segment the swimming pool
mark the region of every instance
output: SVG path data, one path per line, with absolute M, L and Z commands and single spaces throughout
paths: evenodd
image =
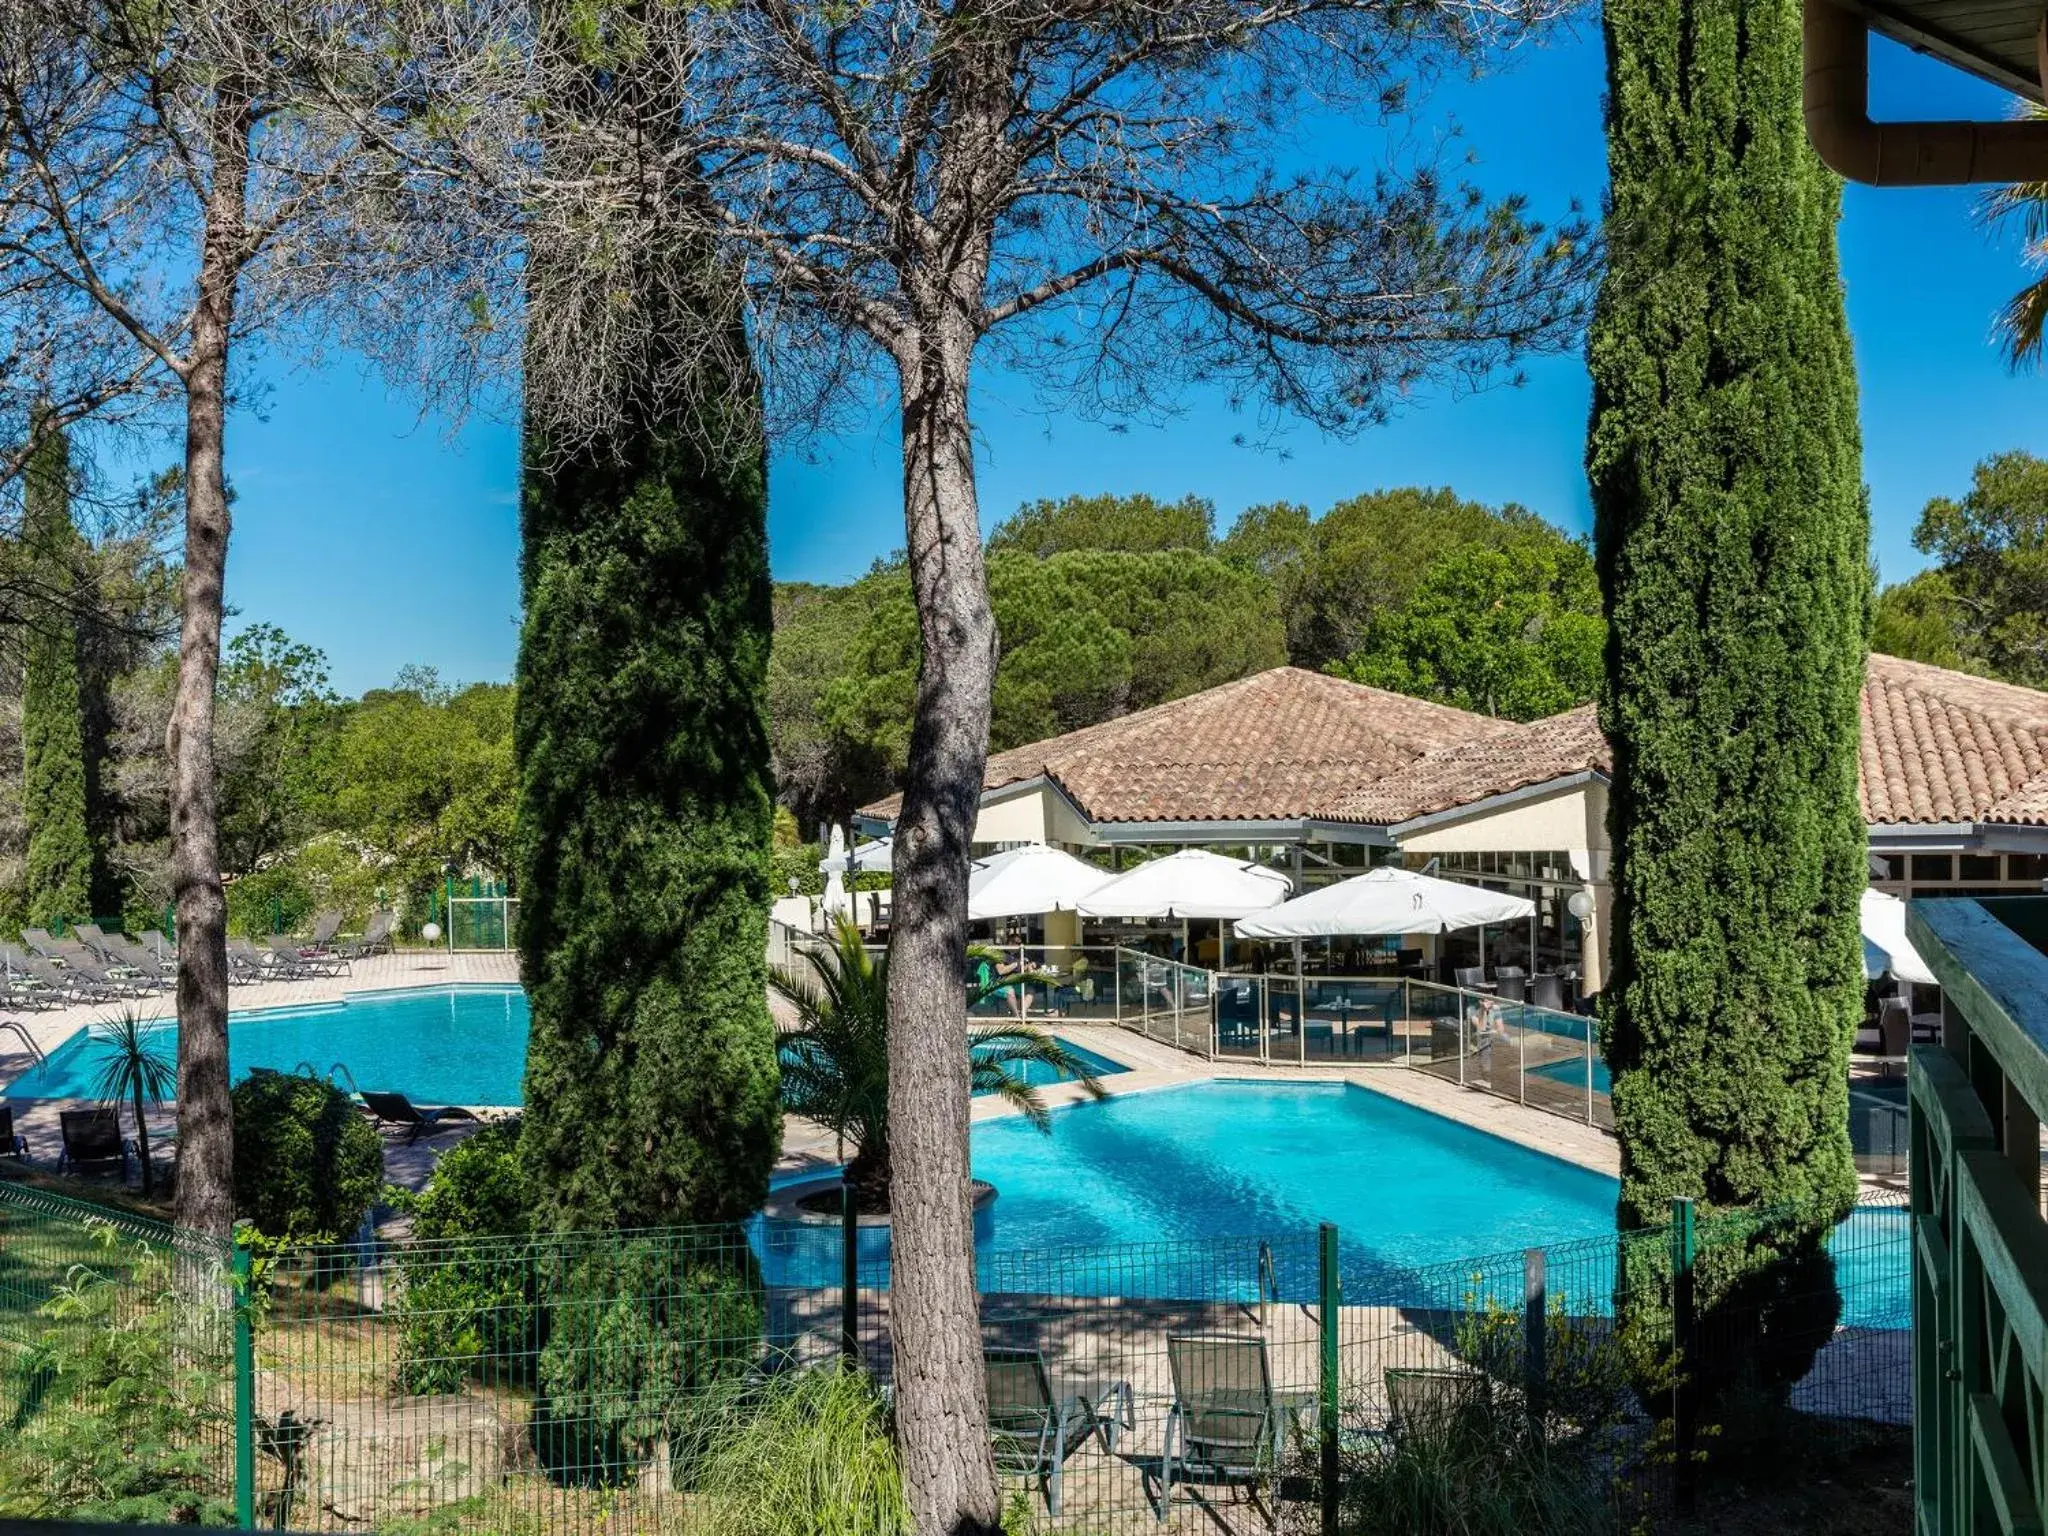
M 230 1069 L 237 1081 L 256 1068 L 290 1072 L 304 1065 L 325 1076 L 338 1064 L 358 1088 L 400 1091 L 419 1103 L 511 1107 L 523 1104 L 523 1077 L 530 1018 L 526 994 L 517 986 L 454 986 L 352 994 L 340 1003 L 236 1012 L 229 1017 Z M 49 1054 L 49 1059 L 0 1091 L 5 1098 L 93 1097 L 107 1051 L 82 1029 Z M 1127 1070 L 1107 1058 L 1064 1041 L 1060 1042 L 1098 1076 Z M 176 1052 L 176 1024 L 168 1019 L 150 1033 L 167 1055 Z M 1029 1081 L 1043 1086 L 1062 1075 L 1036 1063 L 1017 1069 Z
M 1528 1068 L 1528 1075 L 1541 1077 L 1583 1090 L 1587 1082 L 1587 1063 L 1584 1057 L 1569 1057 Z M 1605 1059 L 1594 1058 L 1591 1064 L 1592 1087 L 1595 1092 L 1603 1095 L 1609 1093 L 1611 1088 L 1611 1075 Z
M 1604 1309 L 1613 1287 L 1613 1243 L 1616 1180 L 1355 1086 L 1222 1080 L 1131 1094 L 1054 1111 L 1050 1136 L 1015 1117 L 978 1122 L 971 1133 L 973 1174 L 997 1187 L 997 1198 L 977 1224 L 978 1267 L 984 1291 L 1255 1300 L 1264 1244 L 1282 1297 L 1306 1302 L 1316 1295 L 1316 1229 L 1324 1221 L 1337 1225 L 1342 1283 L 1347 1304 L 1466 1305 L 1475 1288 L 1520 1301 L 1522 1248 L 1590 1240 L 1573 1256 L 1572 1283 L 1591 1309 Z M 1905 1326 L 1904 1212 L 1858 1210 L 1836 1244 L 1849 1320 L 1869 1326 Z M 839 1255 L 837 1229 L 781 1222 L 756 1224 L 757 1248 L 776 1283 L 832 1285 Z M 862 1261 L 879 1280 L 888 1254 L 884 1230 L 862 1232 Z
M 259 1067 L 290 1073 L 304 1064 L 323 1076 L 340 1064 L 359 1088 L 401 1091 L 419 1103 L 506 1106 L 520 1105 L 529 1019 L 526 996 L 518 986 L 452 986 L 352 994 L 340 1003 L 232 1012 L 229 1023 L 230 1071 L 237 1081 Z M 6 1086 L 5 1097 L 91 1097 L 106 1051 L 83 1029 L 50 1053 L 48 1060 Z M 168 1019 L 152 1032 L 167 1054 L 176 1051 L 176 1024 Z

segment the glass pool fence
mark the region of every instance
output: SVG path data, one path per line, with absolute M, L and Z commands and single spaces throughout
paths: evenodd
M 1211 972 L 1139 951 L 1116 951 L 1112 1015 L 1119 1025 L 1214 1060 L 1301 1067 L 1399 1063 L 1585 1123 L 1612 1128 L 1608 1073 L 1588 1017 L 1495 998 L 1486 993 L 1395 976 L 1307 976 Z
M 0 1183 L 0 1483 L 34 1489 L 44 1513 L 70 1515 L 104 1494 L 104 1443 L 122 1444 L 121 1475 L 195 1521 L 300 1531 L 713 1533 L 777 1458 L 848 1455 L 811 1439 L 829 1401 L 863 1403 L 870 1435 L 885 1434 L 894 1366 L 888 1244 L 844 1211 L 730 1227 L 272 1246 L 254 1254 L 12 1183 Z M 1540 1438 L 1545 1460 L 1637 1528 L 1716 1477 L 1725 1403 L 1739 1405 L 1742 1433 L 1797 1448 L 1904 1434 L 1911 1412 L 1907 1211 L 1893 1201 L 1820 1223 L 1827 1262 L 1799 1264 L 1776 1284 L 1715 1292 L 1716 1256 L 1767 1247 L 1796 1212 L 1699 1214 L 1678 1206 L 1668 1227 L 1413 1268 L 1374 1263 L 1368 1235 L 1305 1227 L 1230 1238 L 988 1253 L 978 1259 L 983 1362 L 1004 1489 L 1038 1532 L 1108 1533 L 1206 1530 L 1205 1500 L 1235 1529 L 1310 1529 L 1383 1482 L 1388 1456 L 1435 1456 L 1437 1436 L 1481 1434 L 1498 1455 Z M 1241 1419 L 1240 1477 L 1217 1480 L 1189 1426 L 1207 1411 Z

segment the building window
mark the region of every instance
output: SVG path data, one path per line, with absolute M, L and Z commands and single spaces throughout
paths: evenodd
M 1905 881 L 1906 876 L 1906 857 L 1902 854 L 1879 854 L 1872 857 L 1873 880 L 1895 882 Z M 1881 868 L 1882 874 L 1875 872 Z
M 2001 879 L 2000 858 L 1995 854 L 1962 854 L 1959 859 L 1959 879 L 1969 882 L 1995 882 Z
M 1914 854 L 1911 859 L 1911 877 L 1914 882 L 1931 882 L 1944 883 L 1954 880 L 1954 856 L 1946 854 Z
M 2017 882 L 2048 881 L 2048 854 L 2034 854 L 2015 853 L 2007 855 L 2007 880 Z

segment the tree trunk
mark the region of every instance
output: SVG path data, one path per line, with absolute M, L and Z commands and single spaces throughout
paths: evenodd
M 892 1224 L 892 1308 L 897 1416 L 905 1482 L 917 1536 L 975 1536 L 998 1531 L 999 1493 L 990 1453 L 974 1257 L 968 1146 L 970 1095 L 963 986 L 969 858 L 986 758 L 998 639 L 986 591 L 967 401 L 972 335 L 964 320 L 944 316 L 906 346 L 900 360 L 906 521 L 910 567 L 923 640 L 903 803 L 895 828 L 894 913 L 889 964 L 889 1105 Z
M 227 1037 L 228 979 L 225 946 L 226 909 L 219 868 L 217 798 L 213 751 L 215 693 L 221 646 L 224 568 L 230 521 L 223 460 L 227 373 L 236 285 L 242 263 L 252 114 L 245 95 L 229 82 L 220 87 L 207 121 L 214 176 L 208 194 L 194 321 L 186 372 L 186 508 L 179 670 L 166 744 L 169 765 L 172 866 L 178 938 L 178 1136 L 177 1223 L 189 1229 L 226 1237 L 233 1224 L 233 1136 Z

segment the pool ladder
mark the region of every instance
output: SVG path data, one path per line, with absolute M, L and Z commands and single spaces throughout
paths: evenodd
M 21 1024 L 13 1020 L 0 1020 L 0 1032 L 10 1033 L 20 1040 L 26 1049 L 33 1063 L 39 1066 L 46 1062 L 47 1056 Z
M 1265 1326 L 1268 1320 L 1268 1302 L 1281 1299 L 1277 1276 L 1277 1265 L 1270 1242 L 1262 1239 L 1258 1245 L 1256 1278 L 1258 1306 L 1258 1320 L 1261 1327 Z

